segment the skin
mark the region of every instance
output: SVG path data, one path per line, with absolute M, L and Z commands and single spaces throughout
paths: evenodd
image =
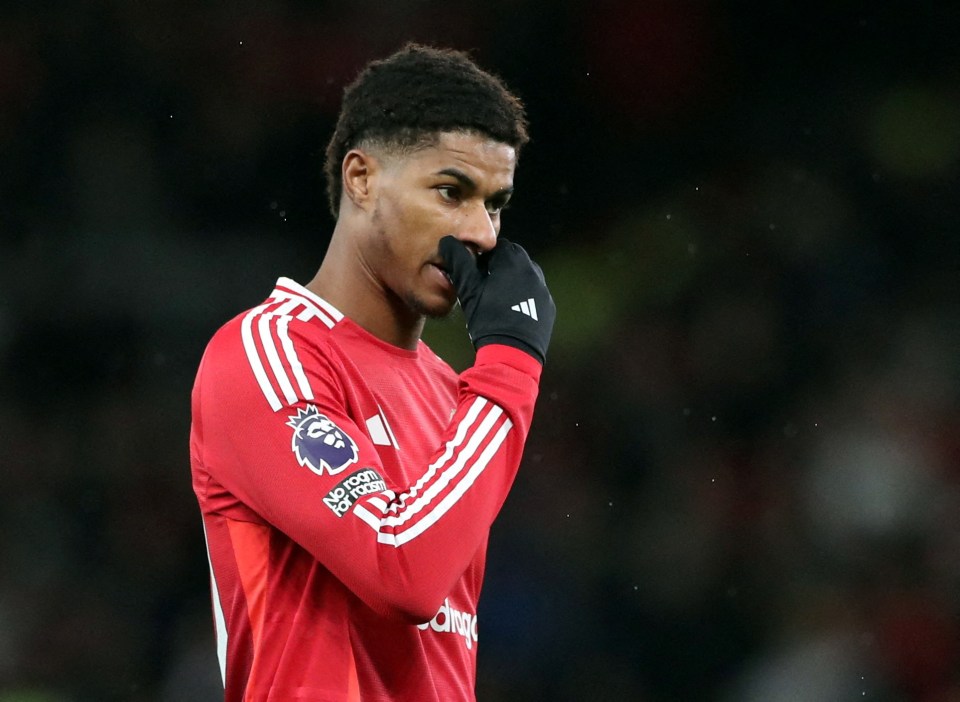
M 416 349 L 427 316 L 438 317 L 449 313 L 456 301 L 455 291 L 443 272 L 437 244 L 446 234 L 456 236 L 475 256 L 494 248 L 500 229 L 501 211 L 512 194 L 517 155 L 513 147 L 473 132 L 441 132 L 434 144 L 406 154 L 392 153 L 381 147 L 356 148 L 347 153 L 342 164 L 343 191 L 337 224 L 321 267 L 307 288 L 321 296 L 369 332 L 396 347 Z

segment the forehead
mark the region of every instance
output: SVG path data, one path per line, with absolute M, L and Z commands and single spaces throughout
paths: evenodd
M 435 142 L 408 155 L 405 159 L 405 166 L 420 175 L 437 173 L 446 169 L 457 169 L 479 183 L 487 184 L 497 189 L 512 185 L 517 158 L 516 150 L 512 146 L 483 135 L 467 132 L 441 132 Z

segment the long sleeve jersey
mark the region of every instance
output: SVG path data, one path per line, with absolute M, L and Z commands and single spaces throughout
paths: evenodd
M 515 478 L 537 393 L 541 365 L 525 353 L 499 344 L 480 348 L 473 366 L 458 375 L 421 342 L 416 350 L 399 349 L 371 335 L 324 300 L 292 281 L 281 277 L 268 300 L 222 326 L 204 352 L 193 391 L 190 447 L 193 487 L 201 510 L 211 570 L 212 599 L 218 654 L 226 702 L 416 702 L 474 700 L 478 636 L 477 605 L 482 581 L 489 530 Z

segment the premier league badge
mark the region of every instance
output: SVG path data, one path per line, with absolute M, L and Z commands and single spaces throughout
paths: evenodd
M 297 416 L 290 416 L 287 424 L 293 428 L 292 447 L 299 463 L 320 476 L 325 472 L 334 476 L 359 459 L 355 442 L 331 420 L 319 412 L 315 406 L 309 404 L 306 409 L 297 409 Z

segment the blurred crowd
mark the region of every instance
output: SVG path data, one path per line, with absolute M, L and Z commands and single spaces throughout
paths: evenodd
M 476 3 L 268 0 L 209 3 L 92 1 L 16 3 L 0 15 L 0 702 L 207 701 L 221 696 L 201 525 L 190 485 L 187 445 L 190 388 L 203 345 L 220 323 L 264 298 L 280 274 L 305 282 L 319 266 L 331 229 L 321 165 L 344 85 L 364 63 L 412 39 L 470 50 L 480 64 L 501 75 L 528 103 L 533 139 L 523 154 L 503 232 L 529 248 L 546 273 L 560 311 L 534 424 L 519 479 L 493 531 L 480 619 L 479 700 L 715 700 L 719 702 L 960 701 L 960 89 L 959 8 L 948 3 L 750 3 L 718 0 Z M 429 324 L 426 339 L 458 369 L 471 363 L 461 319 Z

